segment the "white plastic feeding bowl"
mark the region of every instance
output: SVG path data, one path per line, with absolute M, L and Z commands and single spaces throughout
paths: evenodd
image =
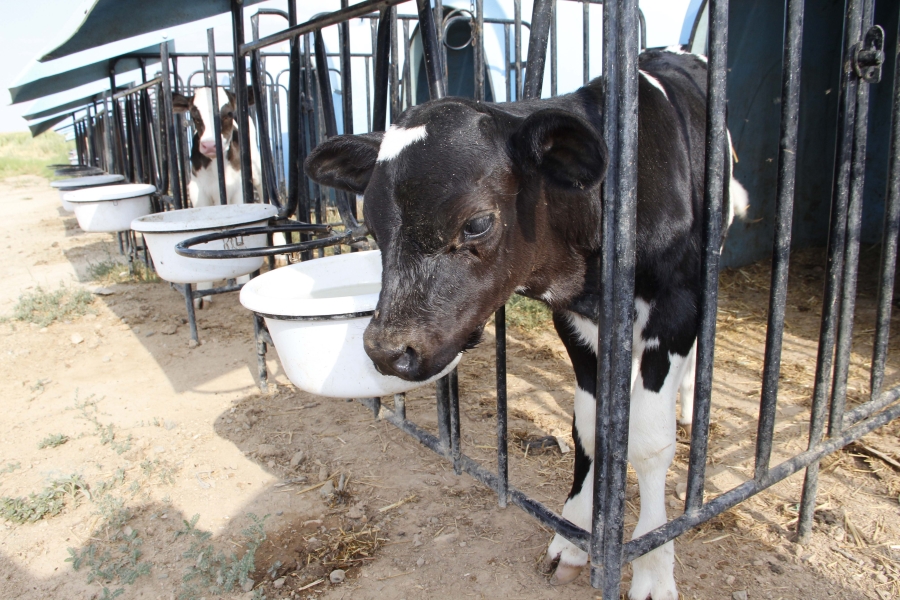
M 122 184 L 88 188 L 66 193 L 63 200 L 73 206 L 80 228 L 89 232 L 116 232 L 129 230 L 134 219 L 152 213 L 150 197 L 156 190 L 155 186 L 148 184 Z
M 70 192 L 87 188 L 105 186 L 118 184 L 124 181 L 124 175 L 112 174 L 81 177 L 78 177 L 51 182 L 51 187 L 58 189 L 64 210 L 70 212 L 74 212 L 74 207 L 65 199 L 65 195 Z
M 436 380 L 450 372 L 460 360 L 460 355 L 438 375 L 424 382 L 413 382 L 380 374 L 364 350 L 363 335 L 378 301 L 381 288 L 381 251 L 369 251 L 326 257 L 287 266 L 264 274 L 251 280 L 241 290 L 240 299 L 243 306 L 264 317 L 284 370 L 293 384 L 307 392 L 327 397 L 346 398 L 380 397 L 408 391 Z
M 224 259 L 206 259 L 183 257 L 176 253 L 175 246 L 183 240 L 218 231 L 266 225 L 268 220 L 277 215 L 277 208 L 268 204 L 234 204 L 192 208 L 152 214 L 135 219 L 130 228 L 143 234 L 152 257 L 157 274 L 163 279 L 175 283 L 197 283 L 236 278 L 257 271 L 265 261 L 263 257 Z M 197 249 L 210 250 L 259 248 L 267 246 L 266 234 L 252 235 L 209 242 L 193 246 Z

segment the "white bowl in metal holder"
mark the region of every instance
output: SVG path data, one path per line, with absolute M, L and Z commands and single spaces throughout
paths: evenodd
M 367 251 L 321 258 L 294 264 L 271 271 L 253 279 L 241 289 L 240 300 L 244 307 L 264 317 L 285 372 L 292 383 L 302 390 L 321 396 L 340 398 L 361 398 L 385 396 L 408 391 L 434 381 L 450 372 L 459 362 L 461 354 L 439 374 L 426 381 L 414 382 L 380 374 L 364 350 L 363 335 L 377 304 L 381 288 L 381 251 Z
M 58 189 L 64 210 L 70 212 L 74 212 L 74 207 L 65 199 L 65 195 L 70 192 L 87 188 L 104 186 L 122 183 L 125 179 L 123 175 L 116 174 L 92 175 L 91 176 L 70 178 L 51 182 L 51 187 Z
M 116 232 L 129 230 L 134 219 L 152 213 L 150 195 L 156 192 L 156 187 L 149 184 L 120 184 L 88 188 L 66 193 L 63 199 L 74 207 L 75 214 L 81 229 L 90 232 Z
M 264 257 L 221 259 L 205 259 L 184 257 L 176 254 L 175 247 L 181 241 L 214 232 L 247 227 L 265 226 L 270 218 L 276 216 L 278 210 L 270 204 L 234 204 L 193 208 L 157 213 L 135 219 L 131 224 L 131 229 L 143 234 L 154 263 L 157 274 L 163 279 L 175 283 L 199 283 L 234 278 L 254 272 L 263 265 Z M 199 244 L 193 248 L 205 250 L 247 249 L 267 247 L 266 234 L 254 234 Z

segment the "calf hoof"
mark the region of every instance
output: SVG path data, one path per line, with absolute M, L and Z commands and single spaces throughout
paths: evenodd
M 552 586 L 560 586 L 568 584 L 577 579 L 581 573 L 583 566 L 577 566 L 561 563 L 558 564 L 549 581 Z

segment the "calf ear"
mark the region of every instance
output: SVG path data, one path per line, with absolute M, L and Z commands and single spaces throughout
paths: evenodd
M 521 167 L 535 169 L 549 182 L 562 188 L 581 189 L 592 187 L 604 179 L 608 162 L 608 153 L 605 143 L 585 120 L 571 113 L 555 109 L 545 109 L 536 112 L 526 118 L 513 135 L 511 141 L 514 157 Z
M 305 163 L 305 170 L 308 176 L 319 183 L 331 187 L 355 193 L 362 194 L 367 186 L 378 155 L 383 133 L 377 132 L 359 135 L 342 135 L 333 137 L 318 145 L 311 153 Z
M 173 112 L 178 113 L 185 113 L 189 111 L 193 101 L 193 97 L 186 97 L 177 93 L 173 93 L 172 98 Z

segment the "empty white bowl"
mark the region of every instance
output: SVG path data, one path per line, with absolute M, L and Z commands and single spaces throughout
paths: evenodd
M 74 207 L 65 200 L 64 196 L 69 192 L 87 188 L 105 186 L 114 184 L 118 184 L 124 181 L 124 176 L 116 174 L 108 174 L 104 175 L 98 175 L 65 179 L 51 182 L 51 187 L 58 189 L 64 210 L 70 212 L 74 212 Z
M 241 289 L 240 300 L 244 306 L 264 317 L 285 372 L 293 384 L 307 392 L 327 397 L 344 398 L 378 397 L 409 391 L 436 380 L 450 372 L 460 360 L 460 355 L 441 373 L 427 381 L 413 382 L 380 374 L 364 350 L 363 335 L 378 301 L 381 288 L 381 251 L 368 251 L 321 258 L 294 264 L 271 271 L 251 280 Z
M 157 213 L 136 219 L 131 224 L 132 230 L 142 233 L 154 262 L 156 272 L 162 279 L 175 283 L 196 283 L 235 278 L 258 270 L 264 262 L 264 257 L 225 259 L 203 259 L 186 257 L 176 254 L 175 246 L 183 240 L 218 231 L 266 225 L 269 219 L 277 215 L 277 208 L 268 204 L 234 204 L 193 208 Z M 214 241 L 194 246 L 198 249 L 210 250 L 259 248 L 268 246 L 265 233 Z
M 152 213 L 150 197 L 156 190 L 155 186 L 148 184 L 122 184 L 88 188 L 66 193 L 63 200 L 72 206 L 81 229 L 90 232 L 116 232 L 129 230 L 134 219 Z

